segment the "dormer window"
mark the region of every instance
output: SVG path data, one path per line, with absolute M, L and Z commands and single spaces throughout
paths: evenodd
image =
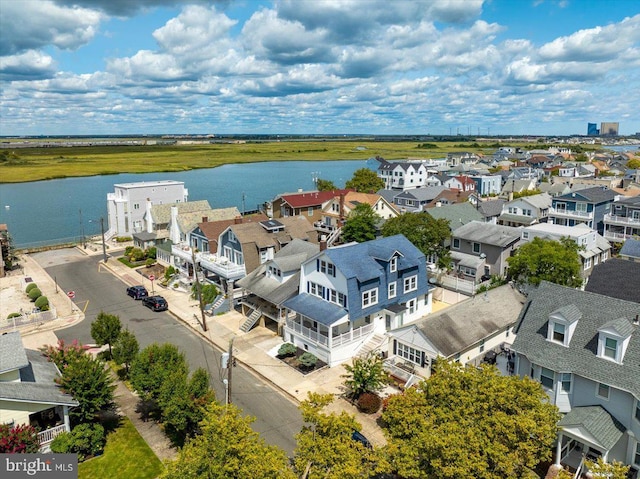
M 616 360 L 617 354 L 618 345 L 618 341 L 612 338 L 605 338 L 604 344 L 603 355 L 611 359 Z
M 390 272 L 396 272 L 397 270 L 397 258 L 395 255 L 390 261 Z
M 564 344 L 565 340 L 565 336 L 566 326 L 563 324 L 557 323 L 553 323 L 553 335 L 552 339 L 561 343 Z
M 616 362 L 621 364 L 622 362 L 634 328 L 630 322 L 625 318 L 619 318 L 607 322 L 598 329 L 598 342 L 597 355 L 604 359 Z
M 549 316 L 549 320 L 547 334 L 547 340 L 563 345 L 568 347 L 578 322 L 582 315 L 576 306 L 571 304 L 552 312 Z

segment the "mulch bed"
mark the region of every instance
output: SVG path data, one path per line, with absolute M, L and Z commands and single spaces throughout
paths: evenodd
M 304 375 L 308 374 L 312 372 L 320 369 L 326 366 L 327 364 L 319 359 L 316 364 L 314 368 L 307 368 L 301 365 L 297 358 L 308 351 L 306 351 L 298 347 L 294 356 L 289 356 L 285 357 L 277 356 L 276 357 L 288 365 L 292 367 L 297 370 Z
M 157 263 L 149 267 L 145 267 L 139 268 L 136 270 L 141 274 L 148 279 L 150 275 L 154 275 L 155 279 L 158 280 L 164 278 L 165 267 Z

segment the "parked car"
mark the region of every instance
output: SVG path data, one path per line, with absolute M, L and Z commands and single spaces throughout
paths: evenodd
M 150 296 L 142 299 L 143 305 L 155 311 L 164 311 L 168 310 L 168 304 L 166 300 L 161 296 Z
M 372 447 L 371 443 L 370 442 L 363 434 L 358 431 L 354 430 L 352 433 L 352 440 L 353 440 L 360 443 L 365 447 L 371 449 Z
M 135 285 L 137 286 L 132 286 L 127 288 L 127 294 L 137 300 L 139 300 L 143 298 L 148 297 L 148 292 L 144 286 L 140 285 Z

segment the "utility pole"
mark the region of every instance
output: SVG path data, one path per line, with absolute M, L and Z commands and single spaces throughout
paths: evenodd
M 204 312 L 204 307 L 202 293 L 202 287 L 199 281 L 197 267 L 197 263 L 195 253 L 195 247 L 191 246 L 193 269 L 199 303 L 199 307 L 201 315 L 201 322 L 203 331 L 207 331 L 207 327 L 206 320 Z
M 86 243 L 84 229 L 81 209 L 79 209 L 79 216 L 81 232 L 82 242 L 83 248 L 86 249 Z
M 227 363 L 228 368 L 227 381 L 228 381 L 227 385 L 227 404 L 231 404 L 232 382 L 232 371 L 235 364 L 235 360 L 233 357 L 233 337 L 229 340 L 228 359 L 228 365 Z
M 103 259 L 103 260 L 106 265 L 107 260 L 106 247 L 105 239 L 104 224 L 104 218 L 102 217 L 100 218 L 101 230 L 102 239 Z

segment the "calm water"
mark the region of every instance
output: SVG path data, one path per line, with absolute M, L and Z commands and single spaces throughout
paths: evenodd
M 216 168 L 173 173 L 126 174 L 54 180 L 14 184 L 0 184 L 0 223 L 6 223 L 17 247 L 52 244 L 78 240 L 81 236 L 83 227 L 86 235 L 100 234 L 100 216 L 105 217 L 105 231 L 108 227 L 106 199 L 107 194 L 114 191 L 113 185 L 117 183 L 163 180 L 183 181 L 189 192 L 189 200 L 207 200 L 212 208 L 236 206 L 242 212 L 243 194 L 245 211 L 251 210 L 275 197 L 278 193 L 293 192 L 300 188 L 307 190 L 314 188 L 313 176 L 333 181 L 338 187 L 343 187 L 355 170 L 368 166 L 374 169 L 378 166 L 374 160 L 316 162 L 304 161 L 226 165 Z

